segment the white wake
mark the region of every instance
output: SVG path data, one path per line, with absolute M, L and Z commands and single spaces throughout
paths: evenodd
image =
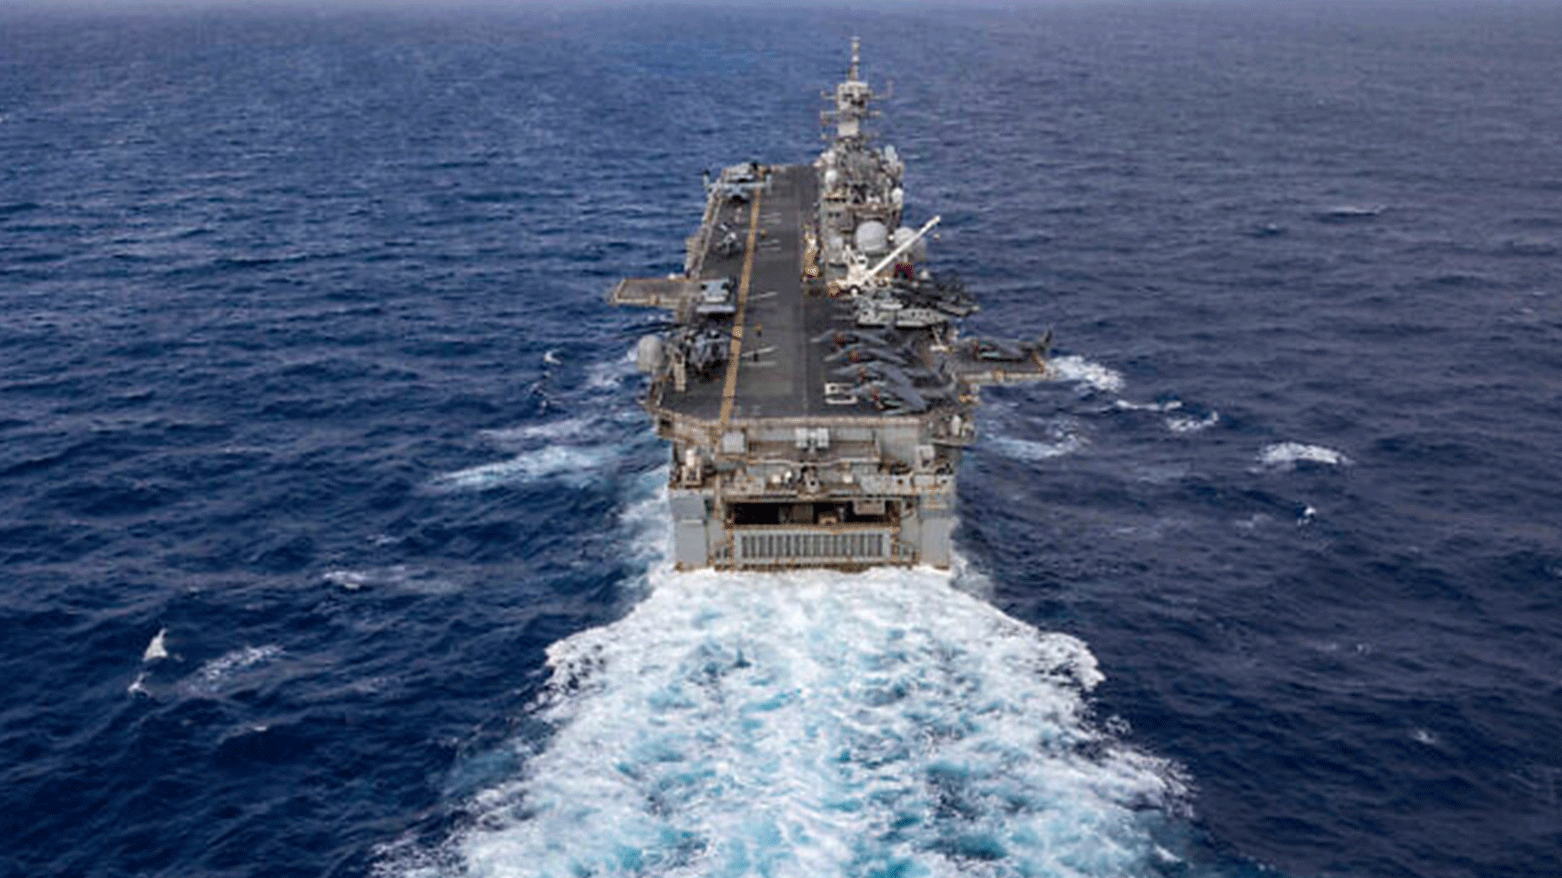
M 471 822 L 437 854 L 392 856 L 386 870 L 400 875 L 573 876 L 1118 876 L 1149 875 L 1170 856 L 1155 843 L 1156 831 L 1185 796 L 1174 766 L 1126 746 L 1090 719 L 1086 693 L 1102 678 L 1088 649 L 1072 636 L 1039 632 L 952 586 L 947 573 L 883 569 L 861 574 L 677 574 L 653 570 L 646 597 L 623 620 L 558 642 L 548 650 L 552 681 L 534 713 L 555 731 L 547 741 L 515 741 L 526 762 L 518 776 L 498 778 L 469 804 Z

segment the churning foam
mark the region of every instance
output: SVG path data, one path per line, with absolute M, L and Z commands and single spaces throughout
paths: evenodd
M 863 573 L 675 574 L 662 567 L 652 571 L 648 595 L 623 620 L 555 643 L 547 652 L 553 680 L 534 711 L 554 731 L 546 740 L 514 743 L 527 757 L 518 775 L 497 779 L 467 805 L 472 819 L 439 853 L 387 850 L 383 871 L 404 875 L 571 876 L 1022 876 L 1122 876 L 1154 874 L 1169 856 L 1155 838 L 1186 793 L 1172 764 L 1134 750 L 1091 721 L 1086 695 L 1102 678 L 1091 653 L 1074 637 L 1039 632 L 952 586 L 949 575 L 926 570 L 880 569 Z
M 1077 355 L 1068 355 L 1048 359 L 1048 367 L 1059 380 L 1085 384 L 1097 392 L 1116 393 L 1124 387 L 1124 380 L 1121 374 L 1105 366 L 1091 362 Z
M 635 373 L 635 354 L 632 347 L 621 357 L 615 360 L 599 361 L 588 366 L 586 386 L 589 390 L 600 391 L 615 391 L 624 380 Z

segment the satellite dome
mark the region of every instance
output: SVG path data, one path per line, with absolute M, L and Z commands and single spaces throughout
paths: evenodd
M 854 234 L 854 245 L 857 252 L 870 256 L 881 256 L 889 252 L 889 244 L 888 231 L 884 223 L 876 220 L 868 220 L 857 227 Z

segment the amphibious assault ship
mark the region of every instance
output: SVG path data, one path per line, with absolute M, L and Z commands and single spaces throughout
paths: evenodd
M 960 337 L 956 324 L 978 307 L 958 279 L 926 268 L 926 246 L 938 216 L 913 229 L 904 224 L 903 161 L 892 146 L 877 147 L 865 126 L 875 94 L 860 75 L 859 42 L 854 38 L 847 78 L 825 97 L 834 106 L 821 114 L 829 145 L 812 164 L 768 165 L 750 162 L 726 168 L 706 181 L 707 201 L 699 230 L 687 240 L 684 272 L 670 277 L 624 279 L 608 293 L 612 304 L 662 308 L 672 313 L 665 329 L 639 339 L 635 359 L 649 381 L 642 404 L 672 447 L 669 487 L 674 562 L 679 569 L 858 568 L 882 564 L 949 566 L 957 468 L 962 450 L 976 438 L 972 416 L 980 385 L 1046 378 L 1046 339 L 1024 342 Z

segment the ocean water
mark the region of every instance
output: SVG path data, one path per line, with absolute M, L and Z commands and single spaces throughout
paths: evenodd
M 0 876 L 1014 876 L 1496 878 L 1558 875 L 1562 820 L 1562 8 L 1543 3 L 1141 2 L 968 8 L 470 7 L 0 9 Z M 700 170 L 739 160 L 806 161 L 817 149 L 818 93 L 842 75 L 850 36 L 861 35 L 868 78 L 892 85 L 879 131 L 906 156 L 912 216 L 945 216 L 933 263 L 960 272 L 984 302 L 972 331 L 1056 334 L 1056 382 L 986 393 L 981 440 L 962 467 L 957 569 L 738 576 L 668 569 L 664 449 L 646 427 L 627 350 L 653 315 L 607 309 L 602 294 L 618 277 L 676 270 L 701 206 Z

